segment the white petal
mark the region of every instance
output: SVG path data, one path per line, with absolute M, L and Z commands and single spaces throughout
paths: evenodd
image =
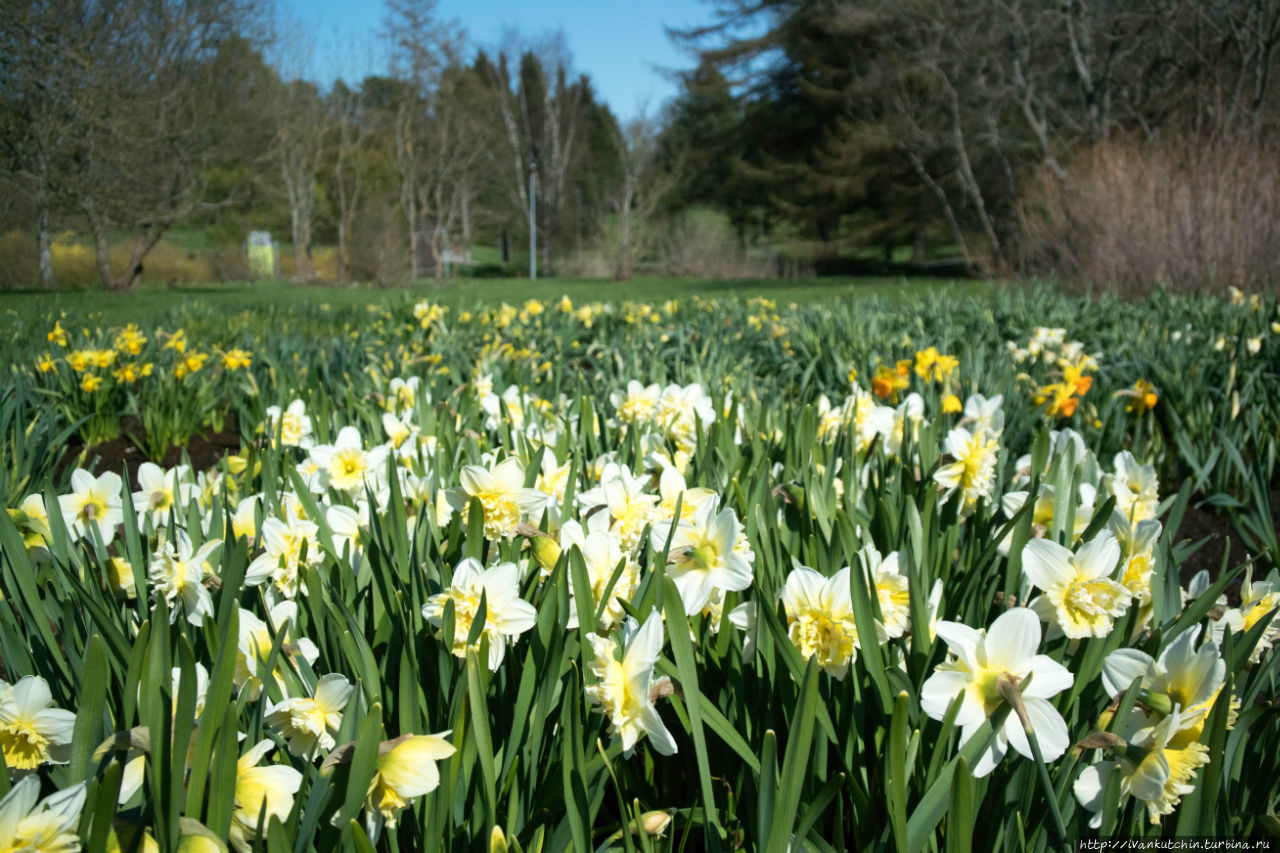
M 1114 571 L 1120 558 L 1120 545 L 1110 532 L 1106 531 L 1082 547 L 1076 554 L 1075 562 L 1082 576 L 1092 578 L 1108 577 Z
M 657 711 L 653 706 L 649 705 L 643 710 L 641 722 L 655 750 L 664 755 L 674 755 L 677 751 L 677 745 L 673 737 L 665 727 Z
M 1150 656 L 1136 649 L 1117 649 L 1109 654 L 1104 661 L 1102 671 L 1103 684 L 1108 696 L 1114 696 L 1127 690 L 1135 680 L 1143 681 L 1154 675 L 1154 661 Z
M 1041 638 L 1040 618 L 1032 610 L 1022 607 L 1008 609 L 996 619 L 988 630 L 983 647 L 987 666 L 1018 674 L 1026 672 L 1039 646 Z
M 314 696 L 316 703 L 327 712 L 337 711 L 345 706 L 353 690 L 353 686 L 345 676 L 335 673 L 330 673 L 321 677 L 317 683 Z
M 978 662 L 978 649 L 982 641 L 982 637 L 976 629 L 962 623 L 946 621 L 939 621 L 935 627 L 936 635 L 946 641 L 950 650 L 972 671 L 976 671 L 981 668 Z
M 664 627 L 661 613 L 655 609 L 650 614 L 638 631 L 631 639 L 623 660 L 624 673 L 645 666 L 653 667 L 660 655 L 664 644 Z
M 1058 759 L 1070 744 L 1068 732 L 1065 721 L 1054 707 L 1043 699 L 1024 696 L 1024 705 L 1033 731 L 1038 739 L 1042 755 L 1046 763 Z M 1005 732 L 1011 746 L 1026 758 L 1034 759 L 1026 734 L 1016 714 L 1010 713 L 1005 722 Z
M 1031 662 L 1031 671 L 1033 675 L 1030 682 L 1023 691 L 1024 697 L 1046 699 L 1056 695 L 1074 684 L 1074 675 L 1062 664 L 1044 655 L 1036 655 Z
M 1049 540 L 1040 538 L 1029 541 L 1024 548 L 1022 565 L 1024 573 L 1034 586 L 1046 590 L 1060 584 L 1069 583 L 1073 578 L 1075 573 L 1071 566 L 1072 554 L 1067 548 Z

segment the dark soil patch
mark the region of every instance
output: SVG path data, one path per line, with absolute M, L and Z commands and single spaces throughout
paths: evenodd
M 1242 538 L 1234 528 L 1229 515 L 1212 509 L 1190 506 L 1184 515 L 1175 541 L 1195 543 L 1207 538 L 1207 542 L 1179 565 L 1179 575 L 1184 588 L 1196 573 L 1204 569 L 1213 581 L 1220 576 L 1225 554 L 1227 570 L 1236 567 L 1254 555 L 1248 550 Z M 1269 494 L 1272 523 L 1280 530 L 1280 489 L 1273 488 Z M 1232 605 L 1239 604 L 1239 584 L 1234 582 L 1225 591 Z
M 145 439 L 145 432 L 134 418 L 126 418 L 122 424 L 122 436 L 88 448 L 77 439 L 68 444 L 55 471 L 55 481 L 59 481 L 77 466 L 95 472 L 110 471 L 121 474 L 132 487 L 137 487 L 137 471 L 143 462 L 152 461 L 164 468 L 170 468 L 182 463 L 184 450 L 190 460 L 193 471 L 201 471 L 213 467 L 227 454 L 239 448 L 241 442 L 238 432 L 226 429 L 231 423 L 223 423 L 225 429 L 195 436 L 186 445 L 169 447 L 161 460 L 148 460 L 145 453 L 129 435 L 137 436 L 140 441 Z

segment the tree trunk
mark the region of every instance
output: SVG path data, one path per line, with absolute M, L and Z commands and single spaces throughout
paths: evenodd
M 95 240 L 96 257 L 101 280 L 105 289 L 110 290 L 115 290 L 115 283 L 110 266 L 109 250 L 110 246 L 107 226 L 89 199 L 82 203 L 82 207 L 90 224 Z
M 38 262 L 40 282 L 42 287 L 47 290 L 52 290 L 54 286 L 51 249 L 52 241 L 52 231 L 47 201 L 47 195 L 41 192 L 37 229 Z
M 302 284 L 306 283 L 306 268 L 304 238 L 302 232 L 301 214 L 296 203 L 291 205 L 291 232 L 295 261 L 295 278 L 298 283 Z
M 958 160 L 960 177 L 977 215 L 981 228 L 988 241 L 994 264 L 997 268 L 1002 268 L 1004 264 L 1003 248 L 987 210 L 980 186 L 972 169 L 963 132 L 957 93 L 948 85 L 951 102 L 953 144 Z
M 417 214 L 416 203 L 410 191 L 408 199 L 402 199 L 402 206 L 409 231 L 410 282 L 416 280 L 419 273 L 419 251 L 417 229 Z
M 472 240 L 472 236 L 470 210 L 470 188 L 464 187 L 461 194 L 461 219 L 462 241 L 464 249 L 470 247 Z
M 966 268 L 973 268 L 972 260 L 966 243 L 952 207 L 944 189 L 934 180 L 925 167 L 918 155 L 913 151 L 907 150 L 906 153 L 915 173 L 936 198 L 946 220 L 952 236 L 961 252 Z
M 337 277 L 339 282 L 345 282 L 347 278 L 346 262 L 347 244 L 346 235 L 345 214 L 341 214 L 337 227 L 338 247 L 337 270 Z

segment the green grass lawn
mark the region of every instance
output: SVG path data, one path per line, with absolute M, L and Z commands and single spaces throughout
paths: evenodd
M 134 321 L 162 322 L 167 314 L 178 318 L 188 309 L 209 309 L 239 312 L 312 304 L 327 304 L 336 309 L 426 299 L 463 307 L 475 304 L 519 303 L 528 299 L 557 300 L 564 294 L 575 302 L 661 301 L 694 296 L 739 299 L 766 297 L 782 304 L 875 297 L 893 300 L 938 293 L 981 296 L 999 286 L 988 282 L 898 278 L 714 281 L 672 277 L 639 277 L 627 282 L 560 277 L 537 279 L 455 279 L 440 283 L 425 279 L 413 285 L 383 288 L 366 285 L 323 285 L 301 286 L 286 282 L 241 282 L 142 288 L 129 293 L 110 293 L 99 290 L 45 292 L 33 291 L 0 293 L 0 326 L 9 338 L 31 322 L 43 323 L 64 311 L 71 323 L 90 322 L 112 326 Z

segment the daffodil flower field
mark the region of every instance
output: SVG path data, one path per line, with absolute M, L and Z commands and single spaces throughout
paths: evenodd
M 189 307 L 115 327 L 69 313 L 23 318 L 0 344 L 12 366 L 0 389 L 0 751 L 0 850 L 518 850 L 1060 850 L 1082 837 L 1195 835 L 1239 838 L 1280 833 L 1280 707 L 1277 702 L 1280 318 L 1274 297 L 1152 297 L 1140 304 L 1033 289 L 987 296 L 783 305 L 765 299 L 479 305 L 392 297 L 358 309 L 299 304 L 257 317 Z M 214 433 L 231 437 L 212 458 L 193 450 Z

